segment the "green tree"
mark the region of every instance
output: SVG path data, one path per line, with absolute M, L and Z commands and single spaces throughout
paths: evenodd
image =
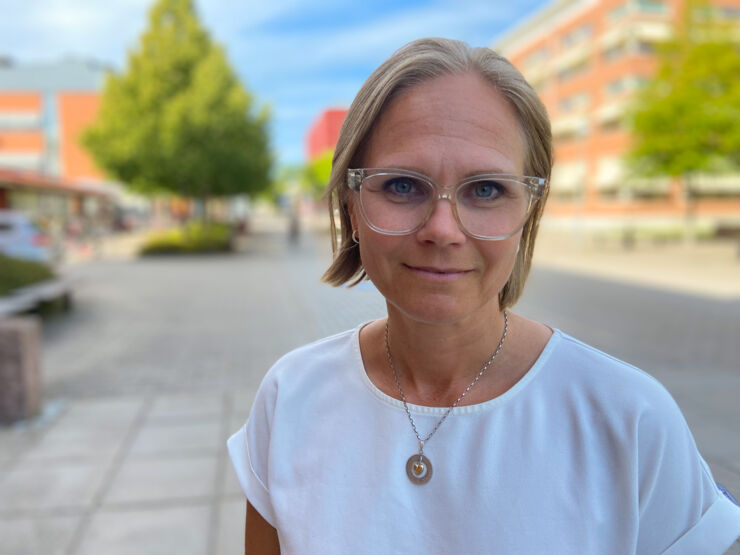
M 305 168 L 304 176 L 305 188 L 315 197 L 319 197 L 323 195 L 329 182 L 332 166 L 333 150 L 328 149 L 312 160 L 308 162 Z
M 105 84 L 98 119 L 84 134 L 83 142 L 100 166 L 115 178 L 142 192 L 166 191 L 187 197 L 208 198 L 242 193 L 256 194 L 268 186 L 271 163 L 267 133 L 268 115 L 265 109 L 256 111 L 252 97 L 239 82 L 228 63 L 223 49 L 213 42 L 198 20 L 192 0 L 158 0 L 150 11 L 148 28 L 141 37 L 138 47 L 129 54 L 128 67 L 123 74 L 109 73 Z
M 631 115 L 631 120 L 634 142 L 628 157 L 628 162 L 633 172 L 637 175 L 683 177 L 687 192 L 691 196 L 691 177 L 698 173 L 712 174 L 736 171 L 740 166 L 740 76 L 740 47 L 737 24 L 724 22 L 715 15 L 716 11 L 707 2 L 691 1 L 687 3 L 682 23 L 677 29 L 674 37 L 659 49 L 659 66 L 654 78 L 637 94 Z

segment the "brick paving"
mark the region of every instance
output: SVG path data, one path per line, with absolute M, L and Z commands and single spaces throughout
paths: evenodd
M 256 386 L 271 363 L 288 349 L 312 340 L 384 315 L 384 301 L 373 288 L 334 289 L 317 282 L 329 258 L 328 237 L 303 236 L 300 245 L 289 245 L 283 233 L 275 230 L 252 234 L 242 255 L 134 260 L 118 257 L 75 265 L 71 270 L 83 279 L 73 312 L 45 323 L 43 363 L 46 403 L 40 418 L 0 430 L 0 554 L 234 554 L 242 552 L 244 500 L 225 453 L 224 440 L 245 421 Z M 538 266 L 518 310 L 558 327 L 652 372 L 667 386 L 679 402 L 716 477 L 737 494 L 740 490 L 740 431 L 732 423 L 737 421 L 740 308 L 739 299 L 689 295 L 564 273 L 562 261 Z

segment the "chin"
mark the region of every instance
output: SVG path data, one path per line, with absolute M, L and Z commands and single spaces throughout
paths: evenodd
M 390 298 L 386 297 L 390 312 L 391 307 L 400 312 L 406 317 L 421 323 L 433 325 L 458 323 L 481 314 L 489 310 L 498 311 L 498 302 L 478 304 L 472 302 L 461 303 L 460 299 L 444 295 L 432 295 L 428 294 L 416 299 L 407 297 L 398 302 Z

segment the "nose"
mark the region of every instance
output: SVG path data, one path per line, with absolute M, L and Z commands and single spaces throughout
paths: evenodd
M 442 245 L 449 245 L 462 243 L 466 240 L 466 235 L 460 227 L 456 218 L 454 210 L 453 202 L 448 194 L 441 194 L 435 202 L 434 209 L 426 223 L 417 232 L 417 237 L 420 241 Z

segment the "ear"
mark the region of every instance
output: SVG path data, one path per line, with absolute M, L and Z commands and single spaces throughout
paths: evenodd
M 356 206 L 354 195 L 350 195 L 347 199 L 346 204 L 347 213 L 349 216 L 352 228 L 352 230 L 358 229 L 358 224 L 356 211 L 357 205 Z

